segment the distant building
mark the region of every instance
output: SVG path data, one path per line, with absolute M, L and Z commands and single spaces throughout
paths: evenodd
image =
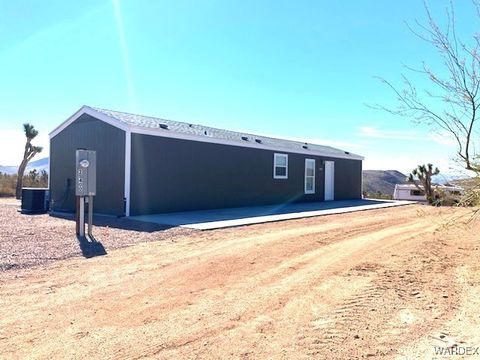
M 426 202 L 426 197 L 424 191 L 419 190 L 414 184 L 396 184 L 393 195 L 393 200 L 404 200 L 417 201 Z M 464 189 L 460 187 L 456 186 L 434 185 L 433 187 L 438 193 L 442 192 L 447 194 L 451 196 L 459 196 L 463 193 Z M 423 188 L 421 184 L 419 188 Z

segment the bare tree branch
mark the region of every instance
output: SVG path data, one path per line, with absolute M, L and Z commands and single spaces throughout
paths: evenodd
M 456 27 L 456 18 L 454 5 L 451 0 L 445 11 L 446 24 L 442 28 L 433 17 L 426 1 L 424 4 L 426 16 L 425 24 L 415 19 L 414 26 L 406 23 L 409 30 L 418 38 L 423 41 L 436 51 L 443 65 L 443 70 L 433 69 L 427 62 L 423 62 L 420 68 L 404 66 L 409 72 L 424 77 L 432 86 L 419 92 L 409 77 L 402 74 L 403 88 L 398 88 L 384 78 L 379 78 L 396 96 L 398 104 L 396 108 L 388 108 L 379 104 L 371 107 L 383 110 L 392 114 L 410 118 L 415 122 L 425 124 L 435 129 L 440 129 L 450 134 L 455 140 L 457 148 L 457 155 L 462 161 L 466 169 L 480 173 L 480 166 L 479 157 L 475 150 L 475 144 L 478 140 L 478 119 L 480 104 L 479 92 L 480 88 L 480 35 L 474 33 L 469 43 L 463 41 L 458 37 Z M 480 19 L 480 3 L 474 0 L 473 6 Z

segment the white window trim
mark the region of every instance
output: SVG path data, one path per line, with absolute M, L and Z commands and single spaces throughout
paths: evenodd
M 304 193 L 307 194 L 315 194 L 315 177 L 316 173 L 315 164 L 315 159 L 311 159 L 307 158 L 305 160 L 305 167 L 304 186 Z M 313 163 L 313 175 L 311 176 L 307 176 L 307 163 L 308 163 L 311 162 Z M 309 190 L 307 188 L 307 177 L 309 177 L 313 178 L 313 189 Z
M 274 153 L 273 170 L 273 178 L 276 179 L 288 179 L 288 154 L 276 153 Z M 276 175 L 276 159 L 280 157 L 284 157 L 286 160 L 286 174 L 284 175 Z

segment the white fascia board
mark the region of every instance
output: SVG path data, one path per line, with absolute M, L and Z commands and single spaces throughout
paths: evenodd
M 122 130 L 127 131 L 129 130 L 129 126 L 114 118 L 108 116 L 93 109 L 89 107 L 84 105 L 76 112 L 51 132 L 49 134 L 49 138 L 51 139 L 58 134 L 84 114 L 86 114 Z
M 132 133 L 178 139 L 211 143 L 217 144 L 250 148 L 268 150 L 284 153 L 294 153 L 314 156 L 318 156 L 343 159 L 358 160 L 364 160 L 364 157 L 352 154 L 352 155 L 335 155 L 318 151 L 310 151 L 306 150 L 304 151 L 288 148 L 278 147 L 255 143 L 240 143 L 232 140 L 213 138 L 214 137 L 196 135 L 180 133 L 169 130 L 152 129 L 136 126 L 131 126 Z
M 279 147 L 256 143 L 241 143 L 230 140 L 198 135 L 180 133 L 168 130 L 148 128 L 132 125 L 128 125 L 117 119 L 95 110 L 87 106 L 84 106 L 49 134 L 50 139 L 55 136 L 76 120 L 83 114 L 87 114 L 95 118 L 127 132 L 131 130 L 131 133 L 148 135 L 185 140 L 195 141 L 225 145 L 259 149 L 281 152 L 294 153 L 313 156 L 313 155 L 340 159 L 359 160 L 364 160 L 363 156 L 352 154 L 349 155 L 331 154 L 327 152 L 306 150 L 301 150 Z
M 131 186 L 130 188 L 131 176 L 131 130 L 126 130 L 125 133 L 125 167 L 124 192 L 124 196 L 126 200 L 125 207 L 125 216 L 130 216 L 130 192 Z

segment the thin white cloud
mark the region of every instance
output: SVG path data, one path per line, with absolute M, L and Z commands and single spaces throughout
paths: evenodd
M 398 153 L 381 153 L 370 150 L 363 154 L 366 157 L 362 167 L 366 170 L 398 170 L 405 174 L 409 173 L 419 165 L 423 164 L 432 163 L 439 168 L 442 175 L 472 176 L 462 168 L 461 164 L 456 163 L 452 158 L 444 155 L 440 155 L 436 156 L 430 153 L 418 153 L 414 154 Z
M 8 166 L 13 165 L 19 165 L 22 159 L 24 150 L 25 140 L 25 136 L 23 132 L 19 130 L 0 130 L 0 165 Z M 37 146 L 41 146 L 44 148 L 42 153 L 36 155 L 36 157 L 32 160 L 37 160 L 49 156 L 49 139 L 48 134 L 40 133 L 33 141 L 32 143 Z
M 288 140 L 303 142 L 306 142 L 311 144 L 315 144 L 334 147 L 344 149 L 343 150 L 364 148 L 365 146 L 361 144 L 351 142 L 317 138 L 308 138 L 310 137 L 303 138 L 291 137 L 275 136 L 273 137 L 282 138 Z
M 368 138 L 381 139 L 399 140 L 420 141 L 430 140 L 442 145 L 447 146 L 455 146 L 456 144 L 455 140 L 452 135 L 445 131 L 439 131 L 427 133 L 422 133 L 418 131 L 395 131 L 381 130 L 376 127 L 370 126 L 363 126 L 358 129 L 357 136 Z
M 445 131 L 441 131 L 443 132 L 437 132 L 431 133 L 428 135 L 430 139 L 442 145 L 449 146 L 455 146 L 456 142 L 453 136 Z
M 361 137 L 365 137 L 379 139 L 404 140 L 412 140 L 414 141 L 425 140 L 425 137 L 417 131 L 391 131 L 381 130 L 375 127 L 369 126 L 363 126 L 358 129 L 357 135 Z

